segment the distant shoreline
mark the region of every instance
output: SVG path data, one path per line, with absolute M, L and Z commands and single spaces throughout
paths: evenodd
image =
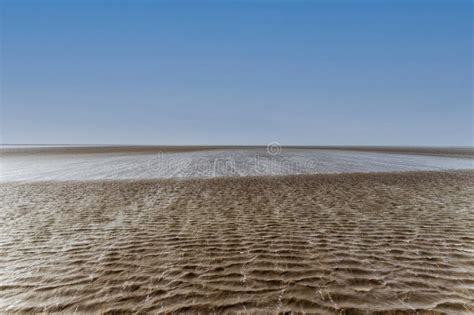
M 64 144 L 59 145 L 37 144 L 30 145 L 2 144 L 0 147 L 0 155 L 47 154 L 91 154 L 114 153 L 146 153 L 200 151 L 201 150 L 239 150 L 243 149 L 262 150 L 266 150 L 266 146 L 230 145 L 130 145 L 100 145 L 74 144 L 70 145 Z M 297 146 L 290 145 L 281 147 L 282 150 L 327 150 L 350 151 L 376 152 L 381 153 L 408 154 L 416 154 L 423 155 L 474 158 L 474 147 L 459 146 L 447 147 L 426 147 L 404 146 Z

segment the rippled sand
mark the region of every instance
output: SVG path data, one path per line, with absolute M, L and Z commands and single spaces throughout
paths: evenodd
M 2 231 L 0 241 L 0 311 L 57 312 L 144 312 L 230 312 L 271 313 L 287 311 L 329 313 L 344 311 L 348 313 L 430 311 L 456 313 L 474 313 L 474 172 L 454 172 L 316 175 L 280 177 L 224 178 L 201 180 L 174 180 L 79 182 L 1 183 L 0 190 Z

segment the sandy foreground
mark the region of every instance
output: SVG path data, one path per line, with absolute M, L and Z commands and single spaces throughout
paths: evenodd
M 474 171 L 433 171 L 427 172 L 304 175 L 292 176 L 192 179 L 43 182 L 0 182 L 0 212 L 2 227 L 0 238 L 0 311 L 63 312 L 193 312 L 272 313 L 290 311 L 298 312 L 355 314 L 368 312 L 407 313 L 441 313 L 466 314 L 474 312 Z

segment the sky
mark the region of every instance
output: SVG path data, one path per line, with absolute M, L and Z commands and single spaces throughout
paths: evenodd
M 263 0 L 245 1 L 101 1 L 1 0 L 1 71 L 0 142 L 4 144 L 138 144 L 189 145 L 204 144 L 264 144 L 274 141 L 287 145 L 394 145 L 459 146 L 474 145 L 473 121 L 473 1 L 267 1 Z

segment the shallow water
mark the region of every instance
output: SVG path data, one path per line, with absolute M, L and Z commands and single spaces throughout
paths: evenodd
M 189 152 L 133 153 L 73 154 L 32 154 L 0 155 L 0 181 L 84 180 L 119 179 L 195 178 L 238 176 L 252 176 L 362 172 L 387 172 L 462 169 L 474 169 L 474 160 L 467 158 L 419 155 L 331 150 L 284 150 L 280 153 L 273 155 L 261 150 L 204 150 Z
M 288 311 L 316 313 L 363 313 L 367 312 L 410 313 L 421 311 L 467 314 L 474 312 L 474 179 L 472 172 L 448 173 L 427 173 L 326 175 L 267 178 L 262 177 L 180 181 L 92 182 L 0 183 L 0 219 L 2 226 L 0 237 L 0 311 L 45 312 L 189 312 L 196 313 L 229 312 L 272 313 Z

